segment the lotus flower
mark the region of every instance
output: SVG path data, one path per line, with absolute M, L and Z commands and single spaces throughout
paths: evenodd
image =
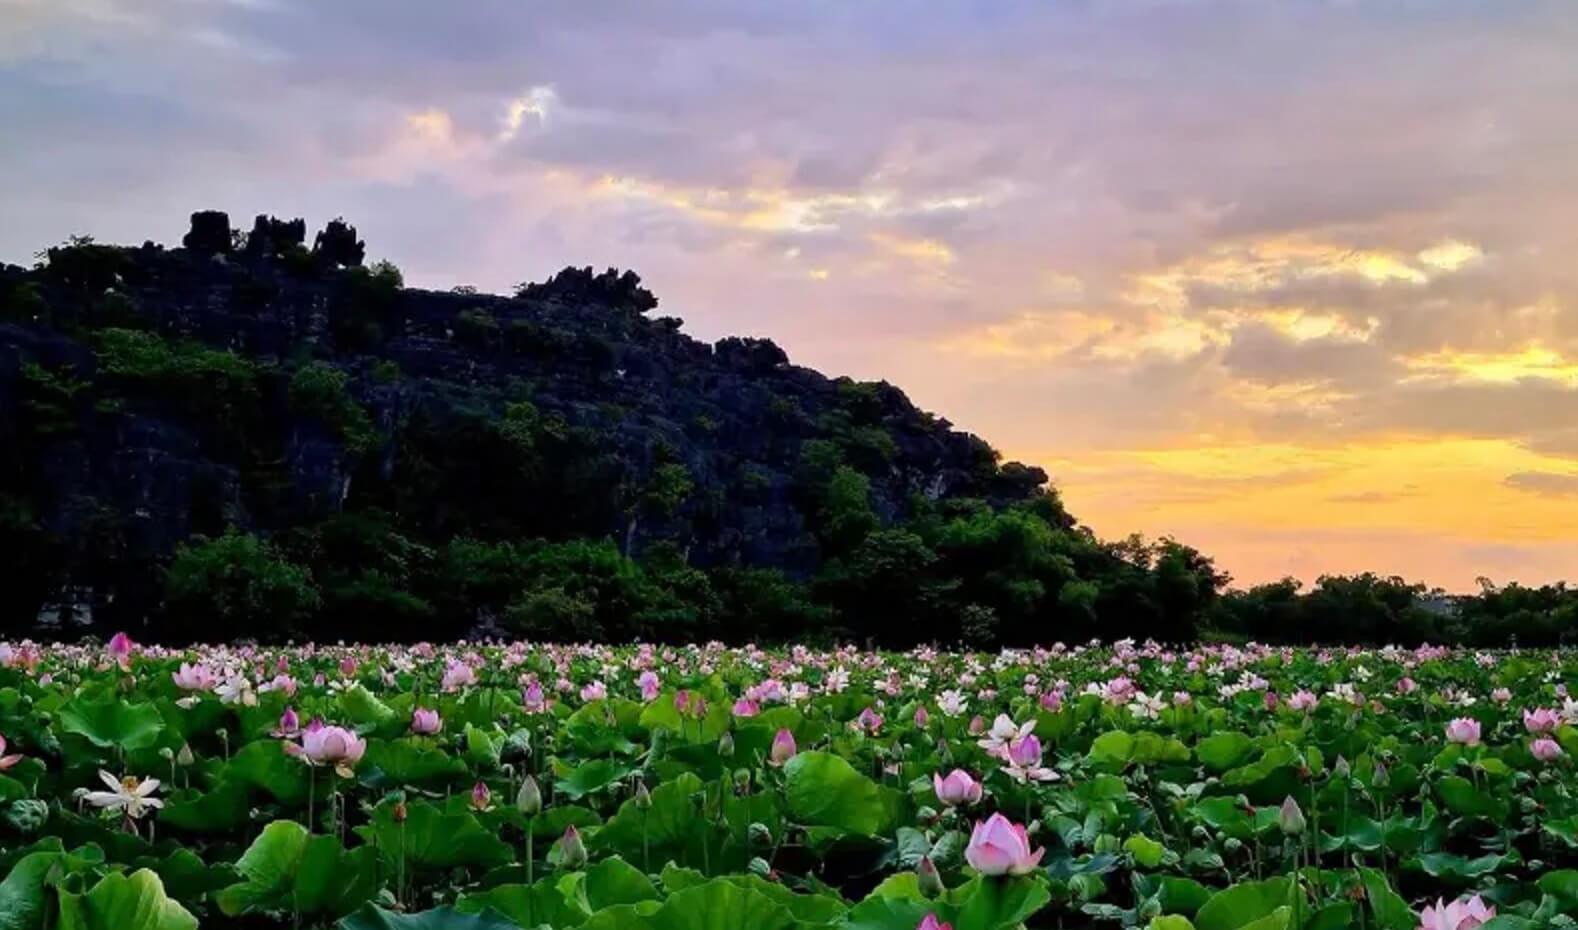
M 0 734 L 0 771 L 4 771 L 9 769 L 21 761 L 24 757 L 20 754 L 14 754 L 6 755 L 5 752 L 7 745 L 5 738 Z
M 1481 737 L 1481 724 L 1476 720 L 1464 717 L 1452 720 L 1446 727 L 1446 736 L 1449 741 L 1471 747 L 1479 745 Z
M 1000 813 L 995 813 L 986 821 L 975 825 L 965 853 L 966 861 L 979 872 L 987 876 L 1028 874 L 1036 869 L 1045 852 L 1044 848 L 1032 852 L 1025 827 L 1010 821 Z
M 421 708 L 415 708 L 410 726 L 411 732 L 420 735 L 435 735 L 442 731 L 443 724 L 440 714 L 436 710 Z
M 1419 914 L 1420 923 L 1417 930 L 1475 930 L 1496 915 L 1495 907 L 1486 905 L 1477 894 L 1466 900 L 1457 900 L 1444 906 L 1439 898 L 1434 906 L 1426 906 Z
M 1294 692 L 1288 699 L 1287 704 L 1290 709 L 1299 712 L 1303 712 L 1313 709 L 1318 702 L 1318 697 L 1312 692 L 1306 689 L 1301 689 Z
M 940 802 L 949 807 L 967 806 L 980 802 L 983 792 L 983 785 L 962 769 L 955 769 L 944 778 L 934 772 L 934 790 Z
M 760 705 L 756 702 L 745 698 L 741 698 L 735 702 L 732 708 L 732 712 L 734 716 L 747 718 L 757 716 L 760 712 Z
M 448 665 L 441 681 L 441 687 L 446 692 L 454 692 L 476 683 L 476 675 L 474 670 L 468 665 L 458 662 L 454 662 Z
M 606 684 L 599 680 L 590 683 L 582 687 L 579 693 L 580 697 L 583 702 L 590 702 L 603 700 L 607 698 L 608 694 Z
M 642 700 L 648 702 L 656 699 L 660 692 L 660 680 L 654 672 L 647 670 L 642 672 L 638 679 Z
M 781 767 L 797 754 L 797 746 L 792 732 L 785 728 L 777 731 L 770 748 L 768 762 L 775 767 Z
M 1548 762 L 1561 758 L 1564 754 L 1562 747 L 1554 740 L 1548 737 L 1541 737 L 1533 741 L 1530 746 L 1530 752 L 1538 760 Z M 0 760 L 0 768 L 3 768 L 3 760 Z
M 999 714 L 995 719 L 988 734 L 978 741 L 978 745 L 989 755 L 1006 759 L 1008 750 L 1011 744 L 1021 740 L 1030 735 L 1036 724 L 1032 721 L 1017 726 L 1007 715 Z
M 152 809 L 162 808 L 164 801 L 150 796 L 159 788 L 160 780 L 152 778 L 141 780 L 132 775 L 117 779 L 107 771 L 100 770 L 98 774 L 102 782 L 112 790 L 88 792 L 82 796 L 88 803 L 103 809 L 124 811 L 127 817 L 136 820 Z
M 1555 711 L 1548 708 L 1537 708 L 1533 710 L 1524 710 L 1523 715 L 1523 721 L 1527 731 L 1532 734 L 1548 733 L 1553 731 L 1561 724 L 1561 716 Z
M 479 780 L 475 783 L 471 792 L 470 804 L 473 809 L 479 811 L 485 811 L 491 809 L 491 791 L 485 783 Z
M 930 717 L 925 705 L 918 705 L 914 713 L 913 720 L 915 726 L 920 729 L 924 729 L 928 726 Z
M 294 738 L 300 734 L 300 723 L 298 714 L 293 707 L 287 706 L 279 719 L 278 728 L 274 731 L 273 735 L 280 738 Z
M 129 667 L 130 658 L 136 646 L 128 635 L 123 632 L 117 632 L 109 641 L 106 648 L 111 659 L 123 669 Z
M 915 930 L 953 930 L 952 925 L 948 923 L 941 923 L 934 913 L 929 913 L 921 922 Z
M 528 714 L 539 714 L 546 711 L 548 705 L 544 690 L 539 682 L 531 681 L 522 691 L 522 705 Z
M 868 706 L 861 711 L 853 725 L 857 729 L 873 735 L 877 733 L 883 723 L 883 718 Z
M 365 742 L 353 732 L 338 726 L 326 726 L 315 720 L 302 734 L 300 746 L 294 743 L 285 743 L 286 752 L 299 757 L 311 765 L 333 765 L 341 777 L 350 777 L 352 768 L 362 758 L 366 748 Z
M 218 683 L 218 676 L 210 669 L 201 663 L 193 665 L 183 662 L 177 671 L 172 673 L 172 679 L 175 685 L 182 690 L 191 692 L 212 690 Z

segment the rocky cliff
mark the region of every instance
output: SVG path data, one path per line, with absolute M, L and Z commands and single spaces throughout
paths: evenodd
M 771 341 L 729 338 L 710 346 L 687 336 L 633 273 L 571 268 L 509 296 L 407 289 L 391 266 L 364 267 L 355 230 L 336 220 L 307 245 L 304 224 L 260 217 L 246 237 L 233 232 L 224 214 L 202 213 L 179 248 L 107 246 L 80 239 L 43 253 L 36 268 L 0 268 L 0 541 L 29 553 L 13 607 L 73 605 L 79 610 L 144 609 L 156 600 L 152 571 L 185 539 L 234 527 L 266 537 L 352 509 L 386 511 L 425 540 L 608 537 L 632 557 L 665 542 L 698 567 L 734 564 L 776 567 L 795 578 L 815 572 L 839 517 L 840 495 L 860 486 L 879 525 L 906 519 L 923 502 L 972 497 L 1000 505 L 1043 495 L 1044 472 L 1016 464 L 1001 465 L 986 443 L 917 408 L 893 385 L 832 378 L 792 364 Z

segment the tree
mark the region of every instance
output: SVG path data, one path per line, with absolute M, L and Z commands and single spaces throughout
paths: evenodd
M 183 641 L 210 639 L 215 628 L 244 632 L 261 640 L 279 642 L 309 633 L 305 623 L 321 601 L 309 569 L 286 561 L 273 545 L 253 535 L 231 531 L 219 537 L 179 545 L 164 577 L 167 612 L 161 635 L 166 638 Z
M 360 267 L 365 259 L 365 242 L 358 238 L 356 228 L 350 225 L 341 217 L 336 217 L 316 234 L 312 253 L 321 263 L 333 267 Z
M 228 254 L 232 251 L 233 237 L 227 213 L 220 211 L 200 211 L 190 214 L 190 230 L 183 236 L 182 243 L 186 249 L 201 255 Z

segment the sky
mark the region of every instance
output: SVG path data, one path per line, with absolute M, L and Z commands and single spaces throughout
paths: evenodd
M 353 221 L 376 257 L 395 261 L 412 285 L 503 291 L 571 264 L 634 268 L 693 336 L 769 335 L 801 365 L 901 386 L 915 402 L 1051 474 L 1070 510 L 1104 537 L 1171 535 L 1211 554 L 1238 584 L 1370 570 L 1466 592 L 1483 576 L 1499 583 L 1578 579 L 1578 6 L 1567 0 L 1398 0 L 1303 2 L 1144 0 L 891 0 L 565 0 L 0 0 L 0 259 L 18 262 L 73 233 L 119 242 L 178 241 L 193 209 L 226 209 L 241 227 L 258 213 Z

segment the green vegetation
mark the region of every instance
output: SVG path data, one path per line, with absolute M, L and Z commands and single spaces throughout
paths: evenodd
M 380 438 L 365 410 L 353 399 L 347 389 L 350 379 L 346 373 L 323 362 L 314 362 L 298 369 L 289 382 L 289 399 L 293 409 L 317 419 L 335 431 L 345 442 L 348 449 L 356 454 L 362 454 L 375 447 Z

